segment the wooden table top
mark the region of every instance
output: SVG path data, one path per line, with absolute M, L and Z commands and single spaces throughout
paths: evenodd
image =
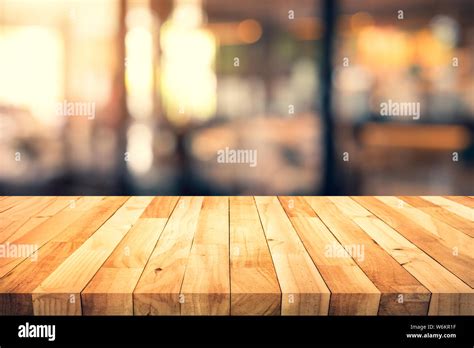
M 1 196 L 0 201 L 0 315 L 333 315 L 474 315 L 474 196 L 332 197 L 285 197 L 267 196 L 219 197 L 29 197 Z

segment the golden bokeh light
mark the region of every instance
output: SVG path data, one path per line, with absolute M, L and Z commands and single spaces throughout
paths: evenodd
M 374 20 L 372 16 L 366 12 L 359 12 L 350 17 L 350 21 L 351 29 L 354 31 L 358 31 L 366 27 L 374 25 Z
M 237 31 L 238 36 L 240 40 L 244 43 L 251 44 L 257 42 L 261 38 L 262 34 L 262 28 L 259 22 L 253 19 L 246 19 L 238 24 Z

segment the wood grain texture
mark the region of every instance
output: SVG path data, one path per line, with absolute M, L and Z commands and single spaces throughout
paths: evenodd
M 38 286 L 33 292 L 33 306 L 35 315 L 78 315 L 82 314 L 80 294 L 107 258 L 143 212 L 152 199 L 151 197 L 132 197 L 103 225 L 82 245 Z
M 29 197 L 22 201 L 13 201 L 13 205 L 8 207 L 4 212 L 0 214 L 0 243 L 3 243 L 12 237 L 18 229 L 20 229 L 23 225 L 36 217 L 45 219 L 51 216 L 39 213 L 49 205 L 60 199 L 53 197 Z M 41 222 L 40 220 L 37 224 L 30 224 L 30 229 L 22 229 L 26 232 Z
M 134 315 L 181 315 L 180 301 L 184 300 L 180 294 L 188 259 L 196 230 L 203 201 L 203 197 L 182 197 L 179 201 L 164 230 L 146 266 L 134 292 Z
M 474 315 L 473 277 L 472 196 L 333 197 L 75 197 L 0 197 L 0 315 L 328 315 Z
M 125 197 L 108 197 L 87 208 L 81 216 L 65 230 L 44 245 L 38 252 L 38 259 L 34 262 L 25 260 L 10 272 L 4 276 L 0 278 L 0 314 L 5 315 L 34 315 L 32 296 L 33 290 L 78 248 L 129 198 Z M 81 210 L 81 205 L 77 207 Z
M 104 264 L 99 270 L 81 294 L 83 315 L 133 315 L 133 292 L 154 247 L 177 201 L 177 197 L 162 197 L 153 199 L 138 221 L 122 240 Z
M 46 197 L 48 200 L 26 207 L 21 204 L 15 206 L 14 209 L 7 213 L 14 216 L 14 221 L 5 228 L 0 228 L 0 234 L 1 236 L 0 243 L 13 243 L 11 242 L 17 240 L 30 233 L 38 227 L 44 229 L 41 225 L 54 216 L 53 225 L 55 220 L 59 220 L 55 216 L 60 212 L 66 208 L 73 210 L 80 197 L 74 196 L 69 196 L 67 197 Z M 23 208 L 19 211 L 17 211 L 18 208 Z M 48 228 L 48 224 L 45 224 L 46 228 Z M 38 232 L 32 232 L 35 234 Z
M 408 196 L 400 196 L 398 198 L 409 204 L 411 206 L 416 208 L 438 220 L 445 223 L 471 237 L 474 237 L 474 222 L 464 218 L 442 207 L 424 199 L 420 197 Z
M 474 209 L 446 198 L 438 196 L 422 196 L 422 198 L 440 206 L 447 210 L 452 212 L 472 222 L 474 221 Z
M 168 219 L 173 211 L 178 201 L 179 197 L 161 196 L 159 197 L 155 197 L 142 214 L 141 218 L 145 219 L 148 218 L 161 218 Z
M 281 315 L 327 315 L 329 308 L 330 292 L 324 281 L 291 224 L 277 197 L 255 197 L 256 204 L 270 250 L 282 293 Z
M 430 302 L 429 315 L 468 315 L 474 312 L 474 291 L 467 285 L 397 232 L 385 223 L 377 218 L 371 213 L 356 202 L 347 197 L 342 197 L 337 199 L 344 204 L 340 205 L 343 210 L 345 215 L 349 216 L 358 225 L 398 262 L 414 276 L 432 293 Z
M 337 197 L 330 198 L 324 197 L 308 197 L 306 199 L 324 223 L 332 232 L 341 244 L 354 251 L 354 260 L 374 284 L 381 293 L 379 315 L 425 315 L 428 311 L 430 296 L 429 291 L 424 287 L 408 272 L 379 246 L 356 224 L 341 211 L 340 206 L 343 202 L 338 201 Z
M 37 259 L 36 251 L 44 245 L 45 243 L 68 227 L 73 221 L 81 215 L 83 211 L 80 207 L 75 210 L 76 201 L 68 198 L 60 197 L 48 204 L 41 212 L 44 216 L 44 220 L 42 219 L 40 224 L 31 229 L 25 230 L 20 229 L 8 237 L 3 244 L 22 252 L 12 256 L 0 258 L 0 277 L 2 277 L 13 269 L 24 260 L 30 257 Z M 85 204 L 92 203 L 97 199 L 88 197 L 79 199 L 80 205 Z
M 230 315 L 229 243 L 229 202 L 227 197 L 205 197 L 203 203 L 185 273 L 181 290 L 181 314 L 188 315 Z
M 472 269 L 474 250 L 473 240 L 464 234 L 435 219 L 395 197 L 354 197 L 354 199 L 397 231 L 414 244 L 427 253 L 446 268 L 472 287 L 474 286 L 474 273 Z
M 466 206 L 470 208 L 474 208 L 474 198 L 467 196 L 443 196 L 446 198 L 458 203 Z
M 104 264 L 99 270 L 81 294 L 83 315 L 133 315 L 133 298 L 132 294 L 149 256 L 162 230 L 166 223 L 166 219 L 140 219 L 127 234 Z
M 26 202 L 35 197 L 25 196 L 2 196 L 3 198 L 0 202 L 0 213 L 2 213 L 10 209 L 16 205 Z
M 331 292 L 329 315 L 377 315 L 381 296 L 380 292 L 360 268 L 345 249 L 318 217 L 309 204 L 302 197 L 280 197 L 281 203 L 289 217 L 291 222 L 301 239 L 305 247 L 318 269 Z
M 281 293 L 270 252 L 265 237 L 253 197 L 230 197 L 230 252 L 231 308 L 231 315 L 281 315 Z

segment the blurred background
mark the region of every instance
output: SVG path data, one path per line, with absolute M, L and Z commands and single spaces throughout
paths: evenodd
M 302 194 L 359 195 L 474 194 L 474 2 L 470 0 L 239 0 L 0 0 L 0 195 L 22 195 L 237 194 Z M 380 117 L 380 102 L 389 100 L 421 103 L 421 119 Z M 217 151 L 227 148 L 257 150 L 257 165 L 217 162 Z M 84 115 L 85 109 L 72 108 L 65 116 L 57 107 L 76 103 L 94 107 L 94 114 Z

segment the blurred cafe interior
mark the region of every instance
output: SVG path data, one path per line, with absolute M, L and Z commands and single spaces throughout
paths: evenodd
M 0 195 L 266 195 L 281 194 L 322 195 L 474 195 L 474 1 L 468 0 L 105 0 L 0 0 Z M 257 151 L 256 165 L 216 161 L 218 152 L 227 149 Z M 385 102 L 419 104 L 419 117 L 381 115 L 381 104 Z

